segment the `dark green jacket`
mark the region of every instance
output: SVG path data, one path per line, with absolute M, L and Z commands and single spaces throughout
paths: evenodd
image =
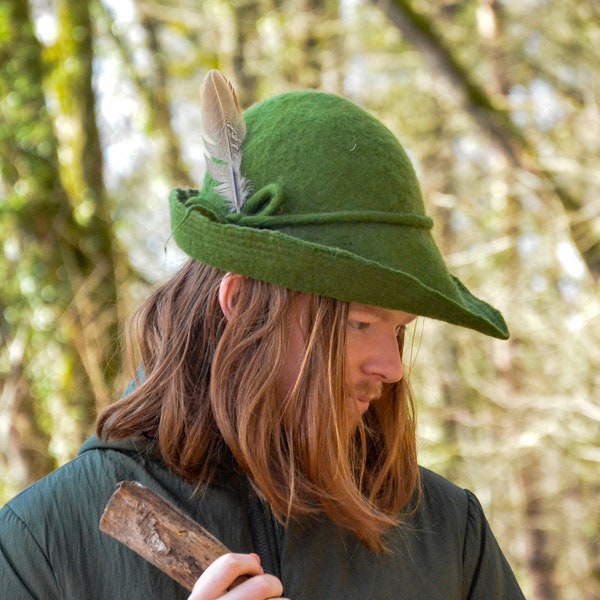
M 186 599 L 187 592 L 167 576 L 98 529 L 99 518 L 118 481 L 135 479 L 164 496 L 204 526 L 233 551 L 254 551 L 249 524 L 247 494 L 243 479 L 233 474 L 221 478 L 218 484 L 195 496 L 191 487 L 168 470 L 146 446 L 132 443 L 106 444 L 92 438 L 85 443 L 77 458 L 19 494 L 0 511 L 0 597 L 12 600 L 57 600 L 84 599 L 113 600 Z M 524 598 L 493 536 L 478 501 L 470 492 L 460 489 L 434 473 L 423 469 L 424 496 L 417 517 L 388 537 L 391 554 L 374 555 L 327 520 L 291 525 L 285 530 L 267 516 L 263 522 L 274 553 L 279 557 L 285 594 L 293 600 L 363 600 L 367 599 L 430 600 L 516 600 Z

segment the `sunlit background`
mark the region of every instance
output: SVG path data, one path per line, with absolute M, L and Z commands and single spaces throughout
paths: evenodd
M 97 410 L 119 396 L 129 375 L 121 371 L 120 331 L 131 309 L 184 260 L 170 236 L 167 196 L 172 187 L 201 186 L 205 165 L 199 129 L 199 89 L 207 69 L 219 68 L 233 81 L 243 106 L 282 91 L 314 87 L 346 95 L 385 122 L 405 145 L 419 174 L 437 240 L 455 274 L 476 293 L 504 311 L 512 335 L 508 343 L 421 318 L 413 330 L 408 361 L 419 410 L 420 462 L 476 492 L 529 599 L 591 600 L 600 598 L 600 61 L 600 5 L 594 0 L 235 0 L 0 0 L 0 315 L 0 501 L 72 458 L 92 429 Z

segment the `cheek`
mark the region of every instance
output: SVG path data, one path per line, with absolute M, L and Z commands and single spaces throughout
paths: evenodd
M 361 364 L 363 359 L 364 349 L 364 344 L 357 341 L 353 335 L 348 335 L 346 341 L 345 365 L 345 369 L 347 377 L 351 382 L 357 379 L 361 372 Z
M 299 327 L 291 327 L 286 356 L 283 365 L 280 378 L 280 382 L 281 392 L 284 396 L 288 394 L 296 383 L 304 356 L 305 348 L 305 344 L 304 337 Z

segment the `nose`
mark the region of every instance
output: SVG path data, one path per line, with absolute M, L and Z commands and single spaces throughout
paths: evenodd
M 370 355 L 363 365 L 363 370 L 367 375 L 376 377 L 383 382 L 388 383 L 398 382 L 402 379 L 404 369 L 401 357 L 401 353 L 396 336 L 391 337 L 385 340 L 380 340 L 378 344 L 373 347 Z

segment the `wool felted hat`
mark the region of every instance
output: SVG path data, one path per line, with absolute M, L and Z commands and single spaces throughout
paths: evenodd
M 240 118 L 239 129 L 228 135 L 234 151 L 241 150 L 241 159 L 219 151 L 218 131 L 209 132 L 205 144 L 212 156 L 202 190 L 176 189 L 169 195 L 174 240 L 188 256 L 217 268 L 295 290 L 435 318 L 506 340 L 509 331 L 500 312 L 476 297 L 455 277 L 450 274 L 431 235 L 432 221 L 426 214 L 415 171 L 399 141 L 383 124 L 347 99 L 318 91 L 284 93 L 252 106 Z M 203 102 L 203 111 L 223 109 L 220 91 L 216 109 L 212 101 Z M 238 181 L 230 185 L 223 179 L 238 170 Z M 211 72 L 212 85 L 221 74 Z M 227 116 L 225 129 L 232 130 Z

